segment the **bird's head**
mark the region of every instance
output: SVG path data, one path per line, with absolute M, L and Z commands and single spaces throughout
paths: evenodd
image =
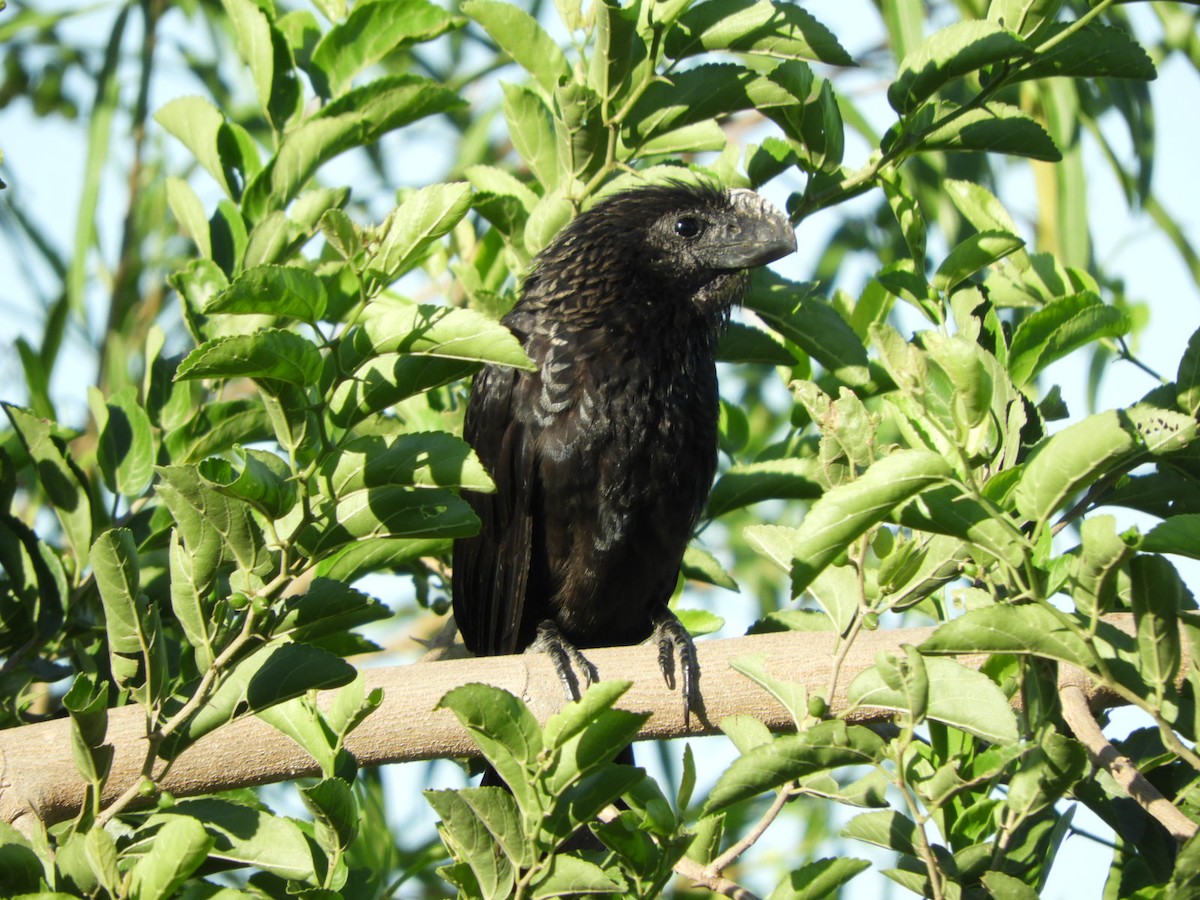
M 572 221 L 540 256 L 535 271 L 549 280 L 573 282 L 552 286 L 558 295 L 623 297 L 627 303 L 631 298 L 626 286 L 645 299 L 686 296 L 707 313 L 719 313 L 738 300 L 745 287 L 745 272 L 783 257 L 796 249 L 795 233 L 787 219 L 777 208 L 751 190 L 729 190 L 674 183 L 635 188 L 605 197 Z

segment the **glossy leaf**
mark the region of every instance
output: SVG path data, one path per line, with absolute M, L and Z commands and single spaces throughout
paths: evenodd
M 144 828 L 154 828 L 168 824 L 175 818 L 186 817 L 201 823 L 214 842 L 209 854 L 213 859 L 257 867 L 285 879 L 312 882 L 316 880 L 312 852 L 303 832 L 293 820 L 242 804 L 219 798 L 199 798 L 180 801 L 167 810 L 155 813 L 148 818 Z
M 391 298 L 380 298 L 367 305 L 363 315 L 363 338 L 375 353 L 403 352 L 506 365 L 529 369 L 534 368 L 515 336 L 504 326 L 471 310 L 423 304 L 419 305 Z
M 1060 298 L 1022 319 L 1013 335 L 1009 351 L 1009 372 L 1014 384 L 1019 387 L 1026 384 L 1049 364 L 1083 346 L 1107 337 L 1119 337 L 1129 332 L 1132 326 L 1127 314 L 1118 308 L 1106 304 L 1093 293 L 1084 292 Z
M 1014 742 L 1018 736 L 1016 717 L 1006 697 L 986 675 L 948 659 L 931 657 L 924 660 L 928 675 L 928 697 L 924 715 L 993 743 Z M 856 705 L 877 706 L 904 712 L 907 708 L 905 696 L 887 684 L 877 668 L 865 669 L 849 687 L 849 700 Z
M 676 59 L 709 51 L 723 50 L 792 59 L 807 59 L 838 65 L 853 65 L 853 60 L 830 31 L 807 11 L 793 4 L 768 0 L 710 0 L 690 7 L 677 21 L 675 27 L 669 31 L 665 47 L 667 55 Z
M 266 329 L 250 335 L 239 335 L 211 340 L 199 346 L 184 359 L 176 373 L 176 380 L 210 378 L 232 378 L 243 377 L 283 382 L 303 387 L 315 383 L 321 371 L 322 361 L 320 354 L 310 341 L 292 332 L 273 329 Z
M 547 94 L 551 94 L 559 84 L 559 79 L 569 75 L 569 67 L 566 58 L 558 46 L 533 17 L 516 5 L 498 0 L 467 0 L 462 6 L 462 12 L 478 23 L 505 53 L 532 75 L 534 80 Z
M 753 547 L 792 574 L 793 593 L 801 592 L 854 539 L 873 526 L 887 519 L 893 509 L 917 493 L 950 476 L 950 468 L 941 457 L 931 452 L 919 450 L 900 450 L 878 461 L 856 480 L 842 485 L 826 493 L 811 508 L 799 528 L 791 529 L 765 525 L 746 528 L 746 536 Z
M 205 860 L 215 841 L 197 819 L 183 816 L 171 817 L 155 834 L 148 851 L 136 862 L 131 872 L 130 896 L 136 900 L 167 900 Z
M 1131 596 L 1137 635 L 1137 643 L 1142 675 L 1152 691 L 1155 703 L 1161 708 L 1166 697 L 1173 693 L 1174 681 L 1181 664 L 1181 642 L 1177 618 L 1185 588 L 1175 568 L 1163 557 L 1151 555 L 1139 555 L 1130 561 Z
M 789 457 L 776 460 L 769 460 L 732 466 L 719 477 L 709 497 L 706 515 L 714 518 L 730 511 L 769 499 L 818 499 L 824 490 L 820 477 L 818 460 Z
M 918 648 L 925 654 L 947 653 L 960 654 L 980 652 L 997 653 L 1031 654 L 1064 661 L 1085 669 L 1093 665 L 1093 656 L 1082 638 L 1064 623 L 1059 615 L 1038 603 L 1012 606 L 1000 605 L 966 611 L 964 615 L 944 623 Z
M 315 323 L 323 317 L 327 302 L 325 286 L 316 275 L 306 269 L 293 266 L 265 265 L 248 269 L 239 274 L 229 286 L 210 300 L 204 309 L 205 313 L 258 314 L 299 319 L 304 322 Z
M 389 0 L 389 2 L 358 3 L 349 16 L 325 33 L 312 52 L 312 62 L 326 75 L 332 96 L 341 95 L 358 73 L 404 47 L 430 40 L 465 23 L 463 19 L 448 14 L 441 8 L 424 0 Z
M 821 771 L 856 765 L 870 765 L 878 759 L 884 748 L 883 740 L 865 727 L 846 724 L 840 721 L 820 723 L 800 734 L 783 736 L 753 749 L 737 759 L 721 774 L 705 805 L 705 815 L 710 815 L 792 780 Z
M 1058 162 L 1063 156 L 1047 131 L 1037 122 L 1019 109 L 1002 103 L 991 102 L 982 107 L 960 111 L 948 103 L 939 104 L 938 108 L 940 125 L 924 133 L 920 142 L 921 148 L 925 150 L 992 152 L 1050 162 Z
M 893 109 L 902 114 L 911 112 L 949 81 L 962 77 L 987 65 L 1028 55 L 1031 48 L 1019 36 L 988 20 L 960 21 L 944 28 L 934 34 L 901 61 L 898 74 L 888 90 L 888 100 Z
M 1123 426 L 1118 414 L 1112 410 L 1087 418 L 1058 432 L 1036 446 L 1026 462 L 1012 495 L 1017 509 L 1030 520 L 1042 521 L 1058 510 L 1079 491 L 1111 471 L 1112 467 L 1135 452 L 1138 443 L 1130 430 Z

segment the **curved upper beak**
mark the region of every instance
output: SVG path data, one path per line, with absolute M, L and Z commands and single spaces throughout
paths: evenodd
M 726 224 L 709 248 L 709 262 L 715 267 L 725 269 L 744 269 L 762 266 L 794 252 L 797 247 L 795 233 L 788 219 L 779 209 L 756 193 L 748 190 L 737 190 L 730 193 L 735 213 L 732 221 Z

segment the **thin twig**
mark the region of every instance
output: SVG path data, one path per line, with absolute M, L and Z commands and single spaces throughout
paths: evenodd
M 794 785 L 790 782 L 780 788 L 773 803 L 750 831 L 704 868 L 705 873 L 714 876 L 718 875 L 755 844 L 780 813 L 793 794 Z
M 760 900 L 756 895 L 718 872 L 710 872 L 716 863 L 703 866 L 697 861 L 684 856 L 673 865 L 673 872 L 690 881 L 696 886 L 703 887 L 715 893 L 739 900 Z M 598 814 L 597 818 L 606 823 L 614 820 L 620 814 L 615 806 L 610 805 Z
M 1150 783 L 1129 758 L 1123 755 L 1107 740 L 1094 717 L 1082 688 L 1069 683 L 1060 689 L 1063 717 L 1076 736 L 1084 745 L 1095 764 L 1106 769 L 1132 799 L 1168 830 L 1175 839 L 1182 842 L 1196 834 L 1198 826 L 1169 801 Z

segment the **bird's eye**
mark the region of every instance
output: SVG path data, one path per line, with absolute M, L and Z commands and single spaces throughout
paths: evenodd
M 689 239 L 696 237 L 703 230 L 701 222 L 694 217 L 686 216 L 676 220 L 674 224 L 674 233 L 682 238 Z

